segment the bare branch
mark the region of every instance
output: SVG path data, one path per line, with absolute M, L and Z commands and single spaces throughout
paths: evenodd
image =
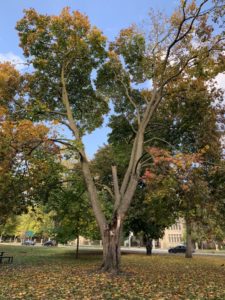
M 188 1 L 185 1 L 183 7 L 182 6 L 183 17 L 178 27 L 176 36 L 175 37 L 169 46 L 168 46 L 166 54 L 164 61 L 164 68 L 163 73 L 165 72 L 166 66 L 172 49 L 176 44 L 187 36 L 192 29 L 195 21 L 200 15 L 201 10 L 204 5 L 208 2 L 208 0 L 204 0 L 199 6 L 195 15 L 187 17 L 186 18 L 185 10 L 186 2 Z M 189 20 L 191 20 L 191 21 L 188 28 L 187 29 L 182 35 L 179 34 L 181 34 L 184 23 Z
M 125 91 L 125 93 L 128 99 L 135 109 L 137 113 L 137 117 L 138 125 L 140 125 L 140 112 L 138 107 L 133 99 L 130 95 L 126 85 L 125 85 L 123 81 L 119 79 L 119 80 L 123 86 Z
M 117 76 L 119 75 L 114 72 L 116 71 L 113 71 L 116 78 L 116 80 L 118 80 L 122 85 L 124 89 L 125 93 L 126 96 L 129 101 L 135 109 L 137 113 L 137 119 L 139 125 L 140 123 L 140 113 L 139 109 L 137 105 L 131 96 L 126 85 L 120 76 Z
M 61 120 L 60 123 L 64 125 L 70 130 L 73 132 L 72 128 L 71 127 L 68 123 Z
M 62 144 L 63 145 L 64 145 L 77 150 L 78 152 L 79 150 L 72 144 L 71 144 L 68 142 L 66 142 L 70 140 L 64 139 L 48 139 L 51 141 Z
M 150 139 L 144 142 L 147 143 L 148 143 L 154 140 L 158 140 L 163 142 L 167 144 L 173 148 L 175 147 L 170 143 L 164 139 L 156 137 L 154 137 Z
M 39 147 L 43 142 L 43 140 L 41 140 L 36 144 L 38 145 L 36 145 L 32 148 L 30 150 L 27 154 L 29 157 L 31 155 L 33 151 Z
M 195 56 L 193 56 L 188 59 L 187 60 L 177 73 L 176 73 L 167 79 L 162 83 L 161 88 L 162 88 L 168 83 L 178 77 L 184 70 L 190 62 L 192 60 L 198 57 L 197 56 L 196 54 Z

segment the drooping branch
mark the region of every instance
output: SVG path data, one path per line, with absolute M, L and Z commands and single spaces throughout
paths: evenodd
M 104 191 L 105 189 L 109 194 L 113 200 L 114 204 L 115 202 L 115 197 L 110 187 L 104 184 L 99 183 L 95 183 L 96 185 L 97 186 L 102 187 Z
M 137 168 L 140 163 L 143 168 L 143 163 L 144 163 L 150 159 L 149 157 L 143 162 L 142 163 L 142 159 L 146 157 L 147 156 L 149 156 L 149 153 L 145 152 L 139 159 L 136 164 L 135 168 L 135 172 L 137 172 Z
M 31 155 L 33 151 L 37 149 L 43 142 L 43 140 L 40 140 L 35 146 L 31 148 L 27 154 L 29 157 Z
M 164 139 L 156 137 L 154 137 L 150 139 L 144 142 L 144 143 L 148 143 L 154 140 L 158 140 L 163 142 L 167 144 L 173 148 L 174 146 L 170 143 Z
M 65 118 L 67 115 L 67 114 L 62 112 L 56 111 L 46 111 L 48 112 L 44 111 L 43 112 L 41 111 L 37 112 L 41 114 L 43 113 L 44 114 L 48 114 L 57 115 L 61 116 Z
M 71 140 L 66 139 L 48 139 L 51 141 L 64 145 L 74 149 L 79 150 L 72 144 L 68 142 Z

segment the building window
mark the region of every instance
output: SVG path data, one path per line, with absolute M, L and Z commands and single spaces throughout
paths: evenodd
M 180 234 L 170 234 L 168 235 L 169 243 L 178 243 L 182 242 L 182 235 Z

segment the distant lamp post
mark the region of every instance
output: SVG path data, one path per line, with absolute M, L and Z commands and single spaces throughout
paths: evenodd
M 128 242 L 128 246 L 130 249 L 131 245 L 131 240 L 134 235 L 133 236 L 133 232 L 129 232 Z

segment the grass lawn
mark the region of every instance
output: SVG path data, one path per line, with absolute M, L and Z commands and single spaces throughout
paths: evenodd
M 23 246 L 10 246 L 0 245 L 0 251 L 6 251 L 15 256 L 13 265 L 0 265 L 0 300 L 21 299 L 43 299 L 47 300 L 58 299 L 77 299 L 81 300 L 86 299 L 131 299 L 135 300 L 142 299 L 161 299 L 170 300 L 193 299 L 212 299 L 225 300 L 225 257 L 195 257 L 192 259 L 186 259 L 180 255 L 153 255 L 151 258 L 144 255 L 137 255 L 131 254 L 122 256 L 123 272 L 120 276 L 113 277 L 110 275 L 97 272 L 97 267 L 100 265 L 101 257 L 98 253 L 82 252 L 80 258 L 76 260 L 72 249 L 62 248 L 51 248 Z

